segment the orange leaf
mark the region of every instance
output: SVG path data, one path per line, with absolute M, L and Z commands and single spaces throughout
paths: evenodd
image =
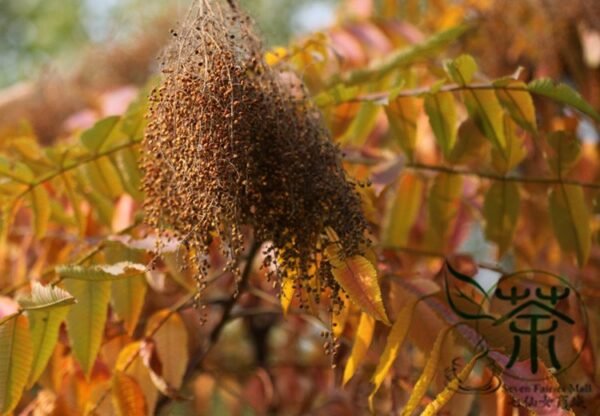
M 112 390 L 114 405 L 118 415 L 125 416 L 144 416 L 147 414 L 146 401 L 142 390 L 134 378 L 121 371 L 116 371 L 113 377 Z
M 350 257 L 342 260 L 339 255 L 339 248 L 332 245 L 326 249 L 327 256 L 332 267 L 333 276 L 352 301 L 359 306 L 361 310 L 387 325 L 390 325 L 383 303 L 380 289 L 375 268 L 365 257 L 358 255 Z

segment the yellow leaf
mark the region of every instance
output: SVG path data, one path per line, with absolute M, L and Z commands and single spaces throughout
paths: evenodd
M 413 97 L 398 97 L 393 100 L 384 108 L 389 122 L 390 128 L 394 136 L 401 148 L 409 158 L 413 157 L 416 144 L 417 122 L 418 113 L 417 98 Z
M 88 379 L 94 365 L 102 340 L 110 296 L 111 283 L 107 281 L 93 281 L 66 279 L 64 283 L 66 289 L 77 299 L 78 303 L 71 308 L 66 319 L 69 337 L 74 356 L 81 366 L 84 373 Z
M 351 303 L 346 297 L 342 297 L 343 305 L 338 312 L 333 312 L 332 317 L 332 332 L 335 338 L 340 338 L 344 331 L 351 309 Z
M 419 299 L 412 299 L 401 309 L 389 333 L 386 341 L 386 345 L 372 378 L 372 382 L 374 387 L 369 397 L 369 407 L 373 412 L 374 406 L 374 397 L 387 375 L 397 356 L 399 351 L 403 344 L 411 324 L 414 310 Z
M 80 236 L 84 236 L 86 225 L 86 218 L 83 213 L 81 209 L 81 205 L 82 199 L 80 195 L 75 192 L 76 186 L 75 180 L 73 178 L 73 172 L 65 172 L 61 177 L 64 185 L 65 193 L 73 210 L 73 212 Z
M 485 234 L 487 239 L 497 244 L 499 251 L 499 257 L 502 256 L 511 245 L 518 218 L 520 201 L 518 185 L 514 182 L 500 181 L 492 184 L 485 197 L 483 209 L 483 214 L 485 221 Z
M 547 137 L 547 141 L 552 151 L 547 158 L 550 167 L 557 176 L 561 176 L 570 171 L 581 156 L 581 142 L 574 133 L 562 131 L 551 132 Z
M 421 416 L 435 416 L 451 399 L 464 381 L 469 377 L 478 360 L 486 354 L 486 352 L 480 352 L 472 357 L 469 361 L 453 379 L 448 384 L 441 393 L 438 394 L 433 401 L 429 403 L 425 409 L 421 414 Z
M 443 344 L 447 334 L 455 327 L 453 326 L 447 327 L 441 332 L 437 336 L 428 359 L 421 375 L 414 386 L 412 392 L 406 405 L 401 414 L 403 416 L 409 416 L 416 410 L 430 385 L 437 370 L 439 365 Z
M 284 316 L 287 315 L 290 306 L 295 292 L 294 281 L 293 276 L 285 275 L 281 286 L 280 301 Z
M 140 354 L 141 342 L 132 342 L 122 349 L 118 357 L 114 368 L 118 371 L 122 371 L 134 378 L 144 393 L 146 400 L 149 415 L 154 414 L 154 408 L 156 404 L 158 396 L 158 391 L 153 382 L 150 376 L 150 372 L 143 362 Z M 129 365 L 125 368 L 128 363 Z
M 0 325 L 0 414 L 10 414 L 20 400 L 23 390 L 26 385 L 30 371 L 33 357 L 33 349 L 28 320 L 23 314 L 17 314 L 8 319 L 4 319 Z
M 35 234 L 36 238 L 40 239 L 45 236 L 47 229 L 51 213 L 51 209 L 49 195 L 42 185 L 36 186 L 31 189 L 31 201 Z
M 493 148 L 492 153 L 492 165 L 500 174 L 506 174 L 516 167 L 525 157 L 528 154 L 524 147 L 523 139 L 516 134 L 515 129 L 515 125 L 508 114 L 504 114 L 504 131 L 506 139 L 506 148 L 502 150 L 498 150 L 497 148 Z
M 69 305 L 48 309 L 27 311 L 31 327 L 31 334 L 33 349 L 33 361 L 31 371 L 29 375 L 27 386 L 31 388 L 39 378 L 46 367 L 57 343 L 60 327 L 67 315 L 69 310 Z
M 464 92 L 464 98 L 467 109 L 470 116 L 475 122 L 482 132 L 494 145 L 499 151 L 504 152 L 506 148 L 506 138 L 504 132 L 504 112 L 493 90 L 469 90 Z
M 553 187 L 549 196 L 549 205 L 550 215 L 555 234 L 562 249 L 567 252 L 576 253 L 578 265 L 582 266 L 586 263 L 589 256 L 591 245 L 591 236 L 590 215 L 586 205 L 583 191 L 581 186 L 562 184 Z
M 113 376 L 112 385 L 112 393 L 114 405 L 118 416 L 145 416 L 147 413 L 146 401 L 142 390 L 134 378 L 121 371 L 116 371 Z
M 360 319 L 356 332 L 355 339 L 350 356 L 344 370 L 343 379 L 343 384 L 346 384 L 352 377 L 365 358 L 368 349 L 371 343 L 375 326 L 375 320 L 369 315 L 365 313 L 362 313 Z
M 159 325 L 160 327 L 153 337 L 159 358 L 163 366 L 163 378 L 172 386 L 176 389 L 181 388 L 182 379 L 187 367 L 189 355 L 188 350 L 188 336 L 186 328 L 181 318 L 177 313 L 173 314 L 168 310 L 161 310 L 153 315 L 150 319 L 147 326 L 147 334 Z
M 144 273 L 124 279 L 112 281 L 112 292 L 111 301 L 117 315 L 124 320 L 124 325 L 130 336 L 135 329 L 141 313 L 144 304 L 147 285 Z
M 535 109 L 531 95 L 527 90 L 527 85 L 521 81 L 513 80 L 501 80 L 494 82 L 494 85 L 500 87 L 495 90 L 496 94 L 499 99 L 501 104 L 509 113 L 516 123 L 526 130 L 533 132 L 537 132 L 537 126 Z
M 456 142 L 457 134 L 457 130 L 456 125 L 457 121 L 457 117 L 454 99 L 452 93 L 448 92 L 438 92 L 434 94 L 427 94 L 425 98 L 425 110 L 429 118 L 430 124 L 434 133 L 437 142 L 445 158 L 449 157 Z
M 273 49 L 265 53 L 265 61 L 269 66 L 273 66 L 277 64 L 283 59 L 284 59 L 288 56 L 288 52 L 286 48 L 282 47 L 274 47 Z
M 422 201 L 423 193 L 423 181 L 419 176 L 413 173 L 407 172 L 402 175 L 391 205 L 387 213 L 387 218 L 383 239 L 385 245 L 394 246 L 402 246 L 406 244 L 412 227 L 418 216 Z
M 332 274 L 338 283 L 354 303 L 365 312 L 389 326 L 389 321 L 387 317 L 383 303 L 380 289 L 375 268 L 367 259 L 359 255 L 354 256 L 341 260 L 339 253 L 339 248 L 334 245 L 330 245 L 326 250 L 326 254 L 332 267 Z

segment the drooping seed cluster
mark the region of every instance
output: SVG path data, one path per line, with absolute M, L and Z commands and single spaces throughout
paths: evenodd
M 333 289 L 335 299 L 340 289 L 332 277 L 328 263 L 321 260 L 323 250 L 328 243 L 325 228 L 330 226 L 339 236 L 343 256 L 357 254 L 368 241 L 365 237 L 367 224 L 363 216 L 355 183 L 347 178 L 341 164 L 341 154 L 323 127 L 320 115 L 307 98 L 300 82 L 282 70 L 273 70 L 264 63 L 261 43 L 253 33 L 251 20 L 230 0 L 198 0 L 181 29 L 173 34 L 174 38 L 164 55 L 162 84 L 151 94 L 148 125 L 144 142 L 143 166 L 145 174 L 143 186 L 147 196 L 145 208 L 148 223 L 160 230 L 172 230 L 200 259 L 206 259 L 210 242 L 218 236 L 229 268 L 235 272 L 244 248 L 244 235 L 251 231 L 255 240 L 269 244 L 264 256 L 264 264 L 270 271 L 270 277 L 291 278 L 296 285 L 318 297 L 321 290 Z M 201 277 L 207 275 L 207 260 L 197 260 Z

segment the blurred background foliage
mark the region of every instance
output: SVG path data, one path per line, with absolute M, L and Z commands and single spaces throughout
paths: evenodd
M 174 16 L 179 15 L 189 2 L 180 0 L 2 0 L 0 5 L 0 54 L 0 87 L 37 76 L 42 68 L 54 65 L 61 69 L 69 68 L 81 50 L 90 45 L 112 42 L 121 42 L 146 31 L 153 21 L 163 18 L 174 20 Z M 292 35 L 310 31 L 326 25 L 333 19 L 333 7 L 337 0 L 243 0 L 242 2 L 258 22 L 267 43 L 272 44 L 286 44 Z

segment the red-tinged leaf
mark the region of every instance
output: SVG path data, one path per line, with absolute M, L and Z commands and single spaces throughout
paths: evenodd
M 377 277 L 377 273 L 374 267 L 367 259 L 362 256 L 358 255 L 346 258 L 342 260 L 340 257 L 338 248 L 333 245 L 327 248 L 327 256 L 332 266 L 332 272 L 334 277 L 338 283 L 350 298 L 362 311 L 367 313 L 378 320 L 389 326 L 389 321 L 386 314 Z
M 415 148 L 417 135 L 418 99 L 414 97 L 398 97 L 393 100 L 384 108 L 387 116 L 392 134 L 402 149 L 409 158 L 412 158 Z
M 580 158 L 581 154 L 581 141 L 572 133 L 563 131 L 551 132 L 547 137 L 547 141 L 550 146 L 551 152 L 547 158 L 549 166 L 556 175 L 561 176 L 569 172 Z
M 113 374 L 112 387 L 112 394 L 114 406 L 118 416 L 145 416 L 147 413 L 147 407 L 145 398 L 141 388 L 133 377 L 121 371 L 117 371 Z
M 362 312 L 358 326 L 356 330 L 355 338 L 351 353 L 345 367 L 343 377 L 343 384 L 345 385 L 352 377 L 362 363 L 365 357 L 372 340 L 375 326 L 375 320 L 369 315 Z
M 165 396 L 178 400 L 182 400 L 183 396 L 163 377 L 163 366 L 157 353 L 156 346 L 153 340 L 149 339 L 143 341 L 141 345 L 140 354 L 142 361 L 148 370 L 151 379 L 154 385 Z
M 428 215 L 429 227 L 427 233 L 427 240 L 431 248 L 435 250 L 439 250 L 443 249 L 452 226 L 457 216 L 460 205 L 460 197 L 462 189 L 462 177 L 458 175 L 453 175 L 445 173 L 441 173 L 435 178 L 429 194 L 428 203 Z
M 430 123 L 437 142 L 445 158 L 450 157 L 451 152 L 456 142 L 457 136 L 457 124 L 456 104 L 451 92 L 438 92 L 429 94 L 425 98 L 425 110 L 429 118 Z
M 122 371 L 134 378 L 144 393 L 146 400 L 148 411 L 148 415 L 154 414 L 154 410 L 158 397 L 158 391 L 151 378 L 149 370 L 143 362 L 141 355 L 142 349 L 142 342 L 133 342 L 123 348 L 119 354 L 114 368 L 118 371 Z

